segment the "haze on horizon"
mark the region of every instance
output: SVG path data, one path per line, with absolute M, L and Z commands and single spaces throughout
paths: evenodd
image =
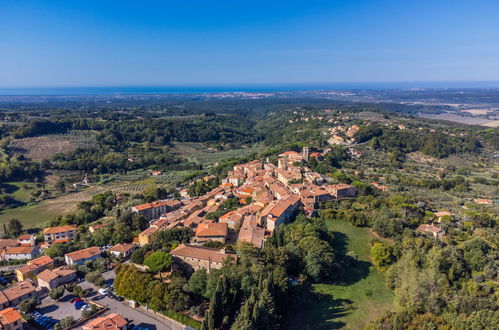
M 0 40 L 3 46 L 0 55 L 0 87 L 37 87 L 173 85 L 240 84 L 299 84 L 344 82 L 467 81 L 499 81 L 499 1 L 487 1 L 381 1 L 261 1 L 242 2 L 224 1 L 64 1 L 4 0 L 0 5 Z

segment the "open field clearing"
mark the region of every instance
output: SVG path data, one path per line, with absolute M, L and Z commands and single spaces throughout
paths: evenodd
M 467 110 L 462 110 L 463 112 L 467 112 L 474 115 L 485 115 L 491 112 L 493 112 L 496 110 L 486 109 L 465 109 Z
M 82 191 L 66 194 L 52 199 L 48 199 L 38 203 L 12 209 L 8 209 L 0 212 L 0 225 L 8 222 L 11 218 L 15 218 L 21 221 L 26 229 L 40 226 L 44 223 L 57 216 L 67 214 L 75 211 L 77 203 L 91 199 L 93 195 L 106 191 L 106 189 L 102 187 L 92 187 Z
M 388 311 L 393 309 L 393 293 L 385 286 L 383 275 L 374 268 L 370 261 L 370 251 L 369 240 L 374 237 L 368 229 L 356 227 L 346 222 L 330 221 L 327 226 L 334 233 L 334 250 L 342 254 L 353 252 L 357 255 L 358 259 L 355 264 L 346 270 L 345 283 L 321 283 L 313 284 L 311 288 L 313 299 L 305 304 L 300 304 L 286 323 L 286 329 L 295 329 L 296 324 L 300 324 L 300 329 L 334 329 L 338 328 L 355 329 L 360 329 L 368 323 Z
M 90 148 L 95 147 L 96 144 L 95 139 L 92 133 L 87 133 L 75 131 L 65 134 L 56 134 L 11 140 L 9 146 L 14 152 L 36 161 L 49 158 L 58 153 L 68 153 L 80 148 Z
M 469 125 L 477 125 L 491 127 L 499 127 L 499 120 L 492 120 L 484 118 L 474 117 L 467 117 L 451 114 L 425 114 L 420 117 L 431 119 L 444 120 Z
M 236 149 L 228 150 L 214 150 L 206 148 L 203 144 L 200 143 L 184 142 L 181 143 L 173 143 L 174 147 L 172 149 L 173 152 L 187 158 L 191 161 L 195 162 L 199 164 L 208 165 L 216 163 L 224 159 L 234 157 L 242 157 L 256 151 L 260 151 L 263 149 L 257 145 L 247 148 Z

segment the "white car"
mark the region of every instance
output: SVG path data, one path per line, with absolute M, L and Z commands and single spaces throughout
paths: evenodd
M 104 288 L 101 288 L 98 290 L 99 294 L 103 295 L 107 295 L 108 293 L 108 289 Z

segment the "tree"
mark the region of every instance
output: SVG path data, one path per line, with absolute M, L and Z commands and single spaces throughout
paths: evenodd
M 98 270 L 94 270 L 96 271 L 89 272 L 85 277 L 86 280 L 91 283 L 97 286 L 101 286 L 104 284 L 105 280 L 101 274 L 102 273 Z
M 171 266 L 172 262 L 172 256 L 169 254 L 165 252 L 161 251 L 158 251 L 151 254 L 147 257 L 145 258 L 144 263 L 149 269 L 150 271 L 155 272 L 160 272 L 167 269 Z
M 64 191 L 65 193 L 66 187 L 66 183 L 65 185 L 64 181 L 60 180 L 55 184 L 55 188 L 59 190 L 59 191 L 63 193 Z
M 381 268 L 385 266 L 387 266 L 391 264 L 395 261 L 395 256 L 394 256 L 392 247 L 391 247 L 384 243 L 379 242 L 372 245 L 371 249 L 370 254 L 374 264 L 377 268 Z
M 60 286 L 60 287 L 55 288 L 49 291 L 49 295 L 53 300 L 57 300 L 61 298 L 64 294 L 65 291 L 64 287 Z
M 186 290 L 199 296 L 203 296 L 206 290 L 207 279 L 208 277 L 206 270 L 202 268 L 193 273 L 191 277 L 190 277 L 186 286 Z
M 32 298 L 22 300 L 19 304 L 18 309 L 19 307 L 19 310 L 25 313 L 29 313 L 33 311 L 37 306 L 39 302 L 38 301 L 36 297 L 32 297 Z
M 11 237 L 17 237 L 22 233 L 23 227 L 22 223 L 17 219 L 13 218 L 9 220 L 9 224 L 8 227 Z
M 70 316 L 62 318 L 60 322 L 61 326 L 63 329 L 68 328 L 74 324 L 74 317 Z

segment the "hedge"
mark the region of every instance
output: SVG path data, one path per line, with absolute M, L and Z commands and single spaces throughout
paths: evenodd
M 199 322 L 183 314 L 171 310 L 167 310 L 162 312 L 162 314 L 185 325 L 187 325 L 193 328 L 197 329 L 201 329 L 202 324 Z

